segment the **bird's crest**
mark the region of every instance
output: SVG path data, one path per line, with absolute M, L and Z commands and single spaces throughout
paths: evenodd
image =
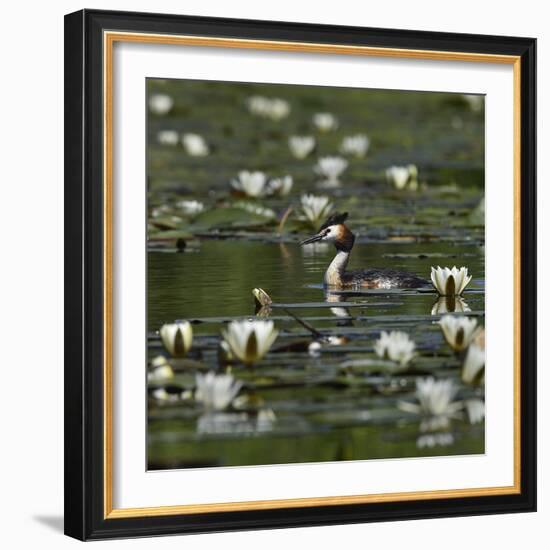
M 348 217 L 348 212 L 340 213 L 336 212 L 328 217 L 326 221 L 322 224 L 318 231 L 320 231 L 330 226 L 334 225 L 343 224 Z

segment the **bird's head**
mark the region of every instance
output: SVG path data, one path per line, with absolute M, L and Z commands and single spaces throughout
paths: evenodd
M 334 213 L 323 223 L 316 234 L 304 240 L 299 244 L 303 245 L 318 242 L 333 242 L 335 246 L 338 250 L 350 251 L 354 243 L 354 235 L 344 223 L 348 217 L 348 212 L 342 213 Z

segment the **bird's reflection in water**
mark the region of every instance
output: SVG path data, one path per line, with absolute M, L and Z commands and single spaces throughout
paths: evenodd
M 338 317 L 337 326 L 353 326 L 353 318 L 350 312 L 349 308 L 341 307 L 331 307 L 330 310 L 334 316 Z M 325 290 L 325 298 L 326 302 L 333 303 L 342 303 L 347 301 L 347 296 L 342 294 L 332 292 Z

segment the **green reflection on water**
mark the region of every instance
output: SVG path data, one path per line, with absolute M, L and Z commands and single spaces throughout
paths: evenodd
M 345 380 L 338 366 L 347 359 L 372 357 L 371 346 L 381 330 L 406 330 L 416 342 L 423 355 L 414 363 L 418 373 L 448 376 L 459 382 L 458 362 L 450 357 L 438 329 L 430 315 L 436 296 L 432 293 L 381 293 L 367 296 L 350 296 L 345 303 L 334 303 L 337 309 L 356 303 L 362 306 L 345 310 L 353 316 L 353 321 L 343 324 L 330 308 L 300 308 L 293 311 L 319 329 L 349 336 L 350 343 L 336 355 L 327 354 L 318 359 L 309 358 L 307 352 L 275 354 L 252 372 L 236 368 L 234 374 L 252 384 L 254 395 L 276 414 L 277 422 L 264 431 L 258 431 L 254 418 L 231 425 L 214 420 L 214 432 L 202 431 L 204 426 L 212 426 L 200 411 L 153 407 L 150 411 L 149 456 L 150 468 L 197 467 L 266 464 L 480 453 L 484 451 L 483 425 L 470 426 L 466 420 L 453 421 L 453 443 L 445 446 L 424 447 L 420 442 L 431 435 L 419 433 L 419 424 L 397 410 L 397 399 L 410 397 L 414 388 L 414 376 L 400 376 L 407 387 L 397 394 L 380 397 L 378 386 L 388 384 L 387 380 L 364 379 L 362 373 L 355 373 L 353 379 Z M 296 244 L 271 243 L 230 240 L 203 240 L 198 250 L 186 253 L 153 252 L 149 254 L 149 329 L 154 332 L 162 323 L 178 319 L 206 319 L 194 328 L 197 347 L 202 348 L 201 362 L 217 370 L 215 346 L 222 325 L 216 318 L 252 316 L 254 311 L 251 290 L 256 284 L 268 290 L 275 301 L 295 304 L 324 301 L 324 293 L 319 283 L 333 252 L 332 247 L 299 248 Z M 447 243 L 383 244 L 367 243 L 354 250 L 353 265 L 405 268 L 427 275 L 434 259 L 408 255 L 442 254 L 456 257 L 458 264 L 465 258 L 476 278 L 464 298 L 473 311 L 484 311 L 482 250 L 474 245 L 455 246 Z M 283 332 L 277 342 L 282 344 L 308 335 L 283 313 L 275 308 L 272 313 Z M 174 383 L 190 389 L 194 382 L 192 372 L 175 376 Z M 480 394 L 466 389 L 466 397 Z M 209 335 L 215 336 L 215 341 L 203 340 Z M 154 356 L 161 349 L 156 346 L 151 352 Z M 393 256 L 407 255 L 405 259 Z
M 197 250 L 181 253 L 149 252 L 148 260 L 148 331 L 155 331 L 164 323 L 179 319 L 243 316 L 254 314 L 254 308 L 251 290 L 256 287 L 265 288 L 275 301 L 284 303 L 324 301 L 324 293 L 320 287 L 325 269 L 334 255 L 334 247 L 326 245 L 301 248 L 297 244 L 253 242 L 241 240 L 203 240 Z M 444 258 L 452 258 L 452 263 L 468 265 L 475 278 L 469 289 L 479 287 L 484 277 L 483 254 L 476 245 L 456 246 L 451 244 L 425 243 L 390 244 L 386 243 L 357 244 L 353 251 L 349 268 L 387 267 L 412 271 L 429 279 L 430 267 L 442 260 L 438 258 L 387 258 L 386 255 L 442 254 Z M 436 297 L 432 293 L 398 300 L 404 304 L 395 311 L 401 314 L 429 314 Z

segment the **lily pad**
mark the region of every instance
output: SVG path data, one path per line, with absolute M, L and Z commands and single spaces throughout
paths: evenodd
M 200 228 L 207 229 L 214 229 L 233 228 L 237 226 L 259 226 L 264 225 L 270 221 L 264 216 L 249 212 L 241 208 L 232 207 L 226 208 L 218 208 L 207 211 L 197 216 L 192 226 L 195 231 Z

